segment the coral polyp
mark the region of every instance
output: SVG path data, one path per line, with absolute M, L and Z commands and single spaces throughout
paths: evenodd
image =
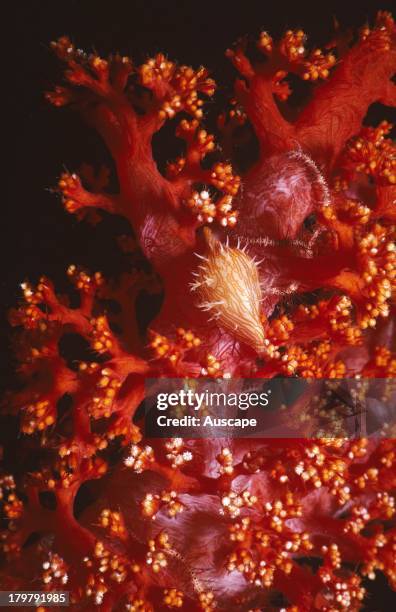
M 350 439 L 342 428 L 304 438 L 145 438 L 141 410 L 146 380 L 167 378 L 260 379 L 286 378 L 333 379 L 381 380 L 383 396 L 394 398 L 396 251 L 396 162 L 390 122 L 366 126 L 367 109 L 374 103 L 395 107 L 396 29 L 390 13 L 380 12 L 373 26 L 364 26 L 351 41 L 339 31 L 326 49 L 309 49 L 303 30 L 288 30 L 278 41 L 262 30 L 253 51 L 245 39 L 226 52 L 238 74 L 226 107 L 211 124 L 205 104 L 215 95 L 216 84 L 206 68 L 180 65 L 161 53 L 137 67 L 130 58 L 115 53 L 106 59 L 83 51 L 65 36 L 51 45 L 65 69 L 64 83 L 45 95 L 50 104 L 75 110 L 100 134 L 113 159 L 117 181 L 109 182 L 110 169 L 83 168 L 61 174 L 57 187 L 66 212 L 83 221 L 104 224 L 113 213 L 126 218 L 131 231 L 119 241 L 127 267 L 114 274 L 86 270 L 71 262 L 67 272 L 72 291 L 61 296 L 48 278 L 22 284 L 22 302 L 11 311 L 21 381 L 18 391 L 8 393 L 2 409 L 18 426 L 19 469 L 0 475 L 2 589 L 70 592 L 71 610 L 151 612 L 165 609 L 306 612 L 364 609 L 369 582 L 381 574 L 396 591 L 396 452 L 394 424 L 384 423 L 379 436 Z M 163 169 L 153 153 L 154 139 L 168 121 L 174 122 L 181 154 Z M 138 298 L 142 293 L 164 298 L 147 325 L 143 324 Z M 298 400 L 286 409 L 288 419 L 308 428 L 305 405 Z M 61 345 L 70 334 L 79 341 L 79 358 L 68 358 Z M 292 101 L 293 85 L 299 78 L 307 91 L 298 107 Z M 313 393 L 321 418 L 330 412 Z

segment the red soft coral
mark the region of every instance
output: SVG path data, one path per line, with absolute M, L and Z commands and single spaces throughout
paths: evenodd
M 276 609 L 274 595 L 281 593 L 286 602 L 279 607 L 291 611 L 361 609 L 365 591 L 361 580 L 381 570 L 396 589 L 394 501 L 396 451 L 390 428 L 385 439 L 350 441 L 340 434 L 317 440 L 253 439 L 145 440 L 133 418 L 143 398 L 146 377 L 251 377 L 298 376 L 316 378 L 369 377 L 395 378 L 392 292 L 395 288 L 395 175 L 394 148 L 386 121 L 375 128 L 361 128 L 367 109 L 375 101 L 395 106 L 396 33 L 389 14 L 381 12 L 373 29 L 364 28 L 354 46 L 336 43 L 327 51 L 306 51 L 303 31 L 288 31 L 278 43 L 263 31 L 258 39 L 258 62 L 250 61 L 242 43 L 228 54 L 240 74 L 231 108 L 218 119 L 218 138 L 229 151 L 250 123 L 259 144 L 259 158 L 238 174 L 228 159 L 210 160 L 216 146 L 214 137 L 201 127 L 203 102 L 216 88 L 206 70 L 176 65 L 161 54 L 135 68 L 129 58 L 113 55 L 107 60 L 77 50 L 67 37 L 52 44 L 55 52 L 66 65 L 66 84 L 46 95 L 51 104 L 74 106 L 98 130 L 114 158 L 120 187 L 118 194 L 105 192 L 106 173 L 63 174 L 58 184 L 66 210 L 83 218 L 91 211 L 121 214 L 130 221 L 136 240 L 122 245 L 131 254 L 131 270 L 115 280 L 71 266 L 67 272 L 79 295 L 79 306 L 73 308 L 44 277 L 36 288 L 23 284 L 24 304 L 12 313 L 11 322 L 20 328 L 18 347 L 24 388 L 7 399 L 8 410 L 19 417 L 24 438 L 19 447 L 27 473 L 1 477 L 1 499 L 7 527 L 2 533 L 2 549 L 7 562 L 2 571 L 2 588 L 69 589 L 73 609 L 150 611 L 164 608 L 249 610 Z M 164 176 L 153 159 L 152 139 L 168 119 L 182 114 L 176 135 L 185 142 L 185 155 L 169 163 Z M 136 321 L 138 291 L 158 291 L 158 276 L 137 263 L 137 244 L 161 280 L 165 300 L 145 339 Z M 315 83 L 309 101 L 298 114 L 288 105 L 290 72 Z M 59 349 L 61 339 L 70 331 L 84 339 L 92 359 L 70 364 Z M 76 498 L 90 480 L 87 508 L 81 514 Z M 301 418 L 306 404 L 297 402 L 290 410 L 290 418 Z M 119 302 L 118 312 L 106 311 L 108 300 Z

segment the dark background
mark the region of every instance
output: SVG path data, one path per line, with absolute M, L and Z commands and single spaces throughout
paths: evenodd
M 203 0 L 26 0 L 14 3 L 8 18 L 3 20 L 3 37 L 8 43 L 1 62 L 3 93 L 7 107 L 2 117 L 3 169 L 5 173 L 3 180 L 1 222 L 0 291 L 1 301 L 0 340 L 1 355 L 0 386 L 4 386 L 15 368 L 10 349 L 6 311 L 20 299 L 19 284 L 27 278 L 35 282 L 42 273 L 50 276 L 63 289 L 65 268 L 71 263 L 83 264 L 92 270 L 111 268 L 115 250 L 114 238 L 107 235 L 106 223 L 93 228 L 64 212 L 58 196 L 51 191 L 64 167 L 73 172 L 83 161 L 100 162 L 107 154 L 97 136 L 84 127 L 77 115 L 67 109 L 53 109 L 43 99 L 43 92 L 60 81 L 59 64 L 49 49 L 49 41 L 67 33 L 78 46 L 88 51 L 95 49 L 102 55 L 116 51 L 132 56 L 137 65 L 159 50 L 165 52 L 170 58 L 196 67 L 202 63 L 210 69 L 222 92 L 231 84 L 234 73 L 223 53 L 238 37 L 248 34 L 254 39 L 262 28 L 277 36 L 288 28 L 302 27 L 308 35 L 310 44 L 323 44 L 331 38 L 334 17 L 345 27 L 360 27 L 367 19 L 372 20 L 379 9 L 391 10 L 395 8 L 394 2 L 381 1 L 337 2 L 319 0 L 315 3 L 298 1 L 220 0 L 208 2 Z M 392 607 L 384 580 L 378 579 L 372 587 L 367 610 L 384 610 Z M 382 116 L 391 119 L 389 110 Z

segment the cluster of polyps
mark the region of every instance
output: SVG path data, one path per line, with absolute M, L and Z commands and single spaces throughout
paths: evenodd
M 395 378 L 396 358 L 392 352 L 395 276 L 395 164 L 389 124 L 361 128 L 368 108 L 374 101 L 395 106 L 395 86 L 392 79 L 396 63 L 395 26 L 389 14 L 380 12 L 374 28 L 365 27 L 349 49 L 344 39 L 332 49 L 307 51 L 305 32 L 288 30 L 278 43 L 265 31 L 258 36 L 258 61 L 251 62 L 242 42 L 228 54 L 239 73 L 230 110 L 220 115 L 216 135 L 202 128 L 204 101 L 215 90 L 206 70 L 179 66 L 160 54 L 135 69 L 130 59 L 114 54 L 108 60 L 81 52 L 65 37 L 52 46 L 66 66 L 66 84 L 46 96 L 55 106 L 72 105 L 99 131 L 113 157 L 120 185 L 117 195 L 107 192 L 108 171 L 62 174 L 58 185 L 67 212 L 99 222 L 103 211 L 123 215 L 129 220 L 135 237 L 123 241 L 130 268 L 128 273 L 107 279 L 70 265 L 67 275 L 78 294 L 79 305 L 72 308 L 66 296 L 57 296 L 49 279 L 41 278 L 37 287 L 22 283 L 24 303 L 12 313 L 11 322 L 21 330 L 17 347 L 25 388 L 9 398 L 10 411 L 20 420 L 22 468 L 16 476 L 0 476 L 0 512 L 6 523 L 0 542 L 6 563 L 0 573 L 3 589 L 44 590 L 68 584 L 73 609 L 125 610 L 148 612 L 166 607 L 190 610 L 270 610 L 281 593 L 287 612 L 359 610 L 366 590 L 361 581 L 383 571 L 393 589 L 396 584 L 394 491 L 396 484 L 394 429 L 388 424 L 385 439 L 348 441 L 339 430 L 321 440 L 146 440 L 133 418 L 144 397 L 144 377 L 271 377 L 275 376 Z M 177 133 L 185 148 L 162 175 L 153 157 L 151 142 L 166 120 L 181 115 Z M 159 274 L 165 300 L 147 335 L 137 324 L 136 300 L 141 289 L 153 293 L 159 290 Z M 298 115 L 287 105 L 291 91 L 288 74 L 298 75 L 312 88 L 310 98 Z M 61 339 L 70 332 L 82 337 L 90 356 L 70 364 L 60 349 Z M 253 129 L 260 154 L 247 170 L 232 164 L 235 147 L 249 146 Z M 299 405 L 292 405 L 289 418 L 305 421 Z M 147 273 L 138 244 L 156 272 Z M 119 304 L 119 312 L 105 311 L 110 300 Z M 382 391 L 389 400 L 395 390 L 390 383 Z M 44 559 L 41 573 L 35 568 L 38 556 Z

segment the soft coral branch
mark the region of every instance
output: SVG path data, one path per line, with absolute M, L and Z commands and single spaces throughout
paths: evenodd
M 347 141 L 358 132 L 369 107 L 373 102 L 381 101 L 394 106 L 394 85 L 389 82 L 395 73 L 396 59 L 396 34 L 394 22 L 388 13 L 380 13 L 374 30 L 367 28 L 362 32 L 361 38 L 340 60 L 330 80 L 317 90 L 312 100 L 301 113 L 295 125 L 296 134 L 300 142 L 315 156 L 328 166 L 333 164 Z
M 256 70 L 248 59 L 242 47 L 238 46 L 235 51 L 230 50 L 226 53 L 231 59 L 234 65 L 248 83 L 243 80 L 237 80 L 235 85 L 237 98 L 241 103 L 255 130 L 264 154 L 292 148 L 293 142 L 293 126 L 282 115 L 276 103 L 274 96 L 276 89 L 271 71 L 267 72 Z
M 228 51 L 228 55 L 244 79 L 236 81 L 236 93 L 254 127 L 261 146 L 266 154 L 287 150 L 300 144 L 324 166 L 328 167 L 333 165 L 346 142 L 358 131 L 369 106 L 374 102 L 380 101 L 391 106 L 395 104 L 395 87 L 391 80 L 394 74 L 396 61 L 395 28 L 393 20 L 388 13 L 379 13 L 374 30 L 367 28 L 362 31 L 360 39 L 350 50 L 346 50 L 337 63 L 334 54 L 324 55 L 322 51 L 314 50 L 308 57 L 304 46 L 305 34 L 301 31 L 288 31 L 276 46 L 267 32 L 262 32 L 257 47 L 269 59 L 264 63 L 253 65 L 247 57 L 242 44 L 238 45 L 234 51 Z M 305 80 L 315 81 L 319 78 L 328 80 L 314 91 L 311 101 L 305 106 L 295 121 L 287 121 L 275 100 L 276 96 L 285 102 L 292 91 L 284 80 L 289 72 L 297 73 Z M 329 80 L 329 70 L 335 67 Z
M 152 93 L 152 101 L 142 100 L 128 84 L 128 78 L 132 71 L 131 61 L 117 56 L 104 60 L 95 55 L 87 56 L 73 46 L 69 39 L 62 38 L 52 45 L 56 53 L 68 66 L 65 76 L 70 87 L 46 95 L 52 103 L 59 105 L 73 101 L 103 137 L 115 160 L 121 191 L 118 200 L 102 194 L 93 196 L 80 188 L 77 178 L 69 177 L 61 181 L 66 196 L 72 190 L 71 199 L 66 201 L 73 210 L 77 207 L 94 206 L 123 214 L 130 220 L 137 235 L 141 237 L 142 246 L 149 258 L 157 261 L 159 249 L 163 257 L 161 245 L 149 244 L 145 238 L 148 225 L 172 237 L 179 250 L 185 249 L 184 242 L 194 243 L 194 226 L 190 219 L 186 224 L 186 232 L 180 230 L 183 220 L 174 216 L 180 205 L 181 190 L 185 192 L 188 185 L 178 188 L 161 175 L 153 158 L 151 146 L 152 136 L 163 124 L 166 119 L 183 110 L 198 118 L 202 116 L 200 92 L 211 96 L 215 85 L 202 67 L 195 71 L 187 66 L 176 66 L 161 54 L 139 67 L 135 74 L 137 81 Z M 137 113 L 137 107 L 144 112 Z
M 121 204 L 118 198 L 102 192 L 96 193 L 90 192 L 83 188 L 80 178 L 75 174 L 63 173 L 58 185 L 62 192 L 65 209 L 69 212 L 74 213 L 80 210 L 91 208 L 95 208 L 114 213 L 121 209 Z

